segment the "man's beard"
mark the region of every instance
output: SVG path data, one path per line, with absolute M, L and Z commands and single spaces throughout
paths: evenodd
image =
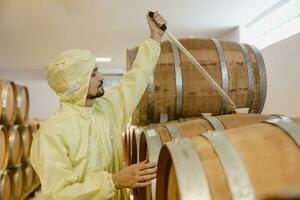
M 96 95 L 89 95 L 88 98 L 93 99 L 95 99 L 103 96 L 105 92 L 104 93 L 104 88 L 102 88 L 101 91 L 98 90 Z

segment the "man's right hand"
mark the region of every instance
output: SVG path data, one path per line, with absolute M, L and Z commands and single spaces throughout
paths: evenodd
M 153 18 L 150 17 L 148 13 L 147 15 L 147 19 L 150 31 L 150 38 L 151 38 L 156 41 L 160 43 L 164 34 L 164 30 L 163 32 L 160 28 L 160 26 L 167 23 L 165 19 L 156 11 L 153 15 Z
M 148 163 L 145 159 L 145 161 L 125 167 L 115 174 L 112 175 L 113 182 L 116 188 L 116 189 L 127 188 L 133 188 L 144 187 L 150 185 L 152 179 L 156 178 L 157 164 L 153 163 Z

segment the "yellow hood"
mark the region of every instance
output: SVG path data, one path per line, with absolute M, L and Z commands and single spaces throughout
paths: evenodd
M 56 93 L 60 97 L 60 101 L 80 106 L 84 106 L 89 86 L 90 78 L 94 65 L 95 67 L 96 61 L 95 57 L 89 50 L 79 49 L 74 49 L 65 51 L 60 54 L 52 59 L 48 67 L 47 79 L 50 86 Z

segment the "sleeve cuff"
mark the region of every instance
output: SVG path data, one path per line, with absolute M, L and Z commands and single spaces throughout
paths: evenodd
M 109 174 L 109 183 L 114 193 L 115 194 L 116 194 L 118 190 L 116 188 L 113 182 L 112 175 L 113 174 Z

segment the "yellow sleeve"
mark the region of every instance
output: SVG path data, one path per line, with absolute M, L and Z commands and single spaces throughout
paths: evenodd
M 37 135 L 32 145 L 31 152 L 31 162 L 41 181 L 43 194 L 47 199 L 64 200 L 90 200 L 95 199 L 104 200 L 111 199 L 115 194 L 116 190 L 113 183 L 111 174 L 105 171 L 91 172 L 87 174 L 83 174 L 86 158 L 82 158 L 81 162 L 73 163 L 69 158 L 68 149 L 62 138 L 58 135 L 48 134 L 44 132 Z
M 140 45 L 136 58 L 132 66 L 131 70 L 126 73 L 124 77 L 120 82 L 120 83 L 111 88 L 103 97 L 96 101 L 95 105 L 97 109 L 108 114 L 113 123 L 114 128 L 117 128 L 120 132 L 124 129 L 127 123 L 135 108 L 139 102 L 152 76 L 160 54 L 160 43 L 157 42 L 151 39 L 148 39 Z

